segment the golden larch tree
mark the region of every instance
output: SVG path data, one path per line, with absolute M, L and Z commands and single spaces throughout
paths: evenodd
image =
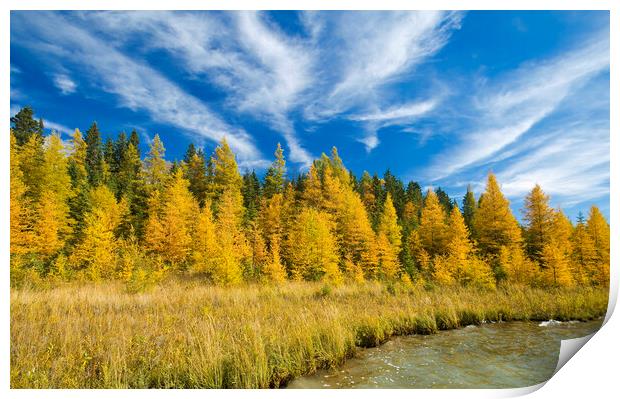
M 587 230 L 586 225 L 581 216 L 571 236 L 571 243 L 572 251 L 571 256 L 572 272 L 574 279 L 577 284 L 584 285 L 591 284 L 596 278 L 597 271 L 596 268 L 596 251 L 592 240 Z
M 69 209 L 67 201 L 71 193 L 71 182 L 68 170 L 64 147 L 59 135 L 53 133 L 49 137 L 43 153 L 43 163 L 41 167 L 41 177 L 45 184 L 38 203 L 34 225 L 34 233 L 33 248 L 35 252 L 47 256 L 53 255 L 64 246 L 64 241 L 71 232 L 71 224 L 69 218 Z
M 398 223 L 397 215 L 392 200 L 391 196 L 388 192 L 384 205 L 384 208 L 380 218 L 377 232 L 379 253 L 380 271 L 384 278 L 393 279 L 398 274 L 400 267 L 398 258 L 401 248 L 401 228 Z
M 210 275 L 216 267 L 218 261 L 219 251 L 216 228 L 209 200 L 207 199 L 203 208 L 201 208 L 198 214 L 193 232 L 192 243 L 192 269 L 193 271 Z
M 445 221 L 446 217 L 444 209 L 440 204 L 437 196 L 435 192 L 429 189 L 426 196 L 421 214 L 420 224 L 418 232 L 420 242 L 426 253 L 431 257 L 445 252 L 446 246 L 446 225 Z
M 283 237 L 283 227 L 282 223 L 284 198 L 283 194 L 279 193 L 274 193 L 271 197 L 263 202 L 260 213 L 260 221 L 268 253 L 267 260 L 263 269 L 263 275 L 269 280 L 280 282 L 286 278 L 286 271 L 281 260 L 281 245 Z
M 489 173 L 487 181 L 486 189 L 479 201 L 479 207 L 476 212 L 474 218 L 474 227 L 479 248 L 484 255 L 498 256 L 502 246 L 508 246 L 520 244 L 522 240 L 521 233 L 518 223 L 511 211 L 509 201 L 504 197 L 494 174 Z
M 551 239 L 551 231 L 554 215 L 554 211 L 549 205 L 549 196 L 544 193 L 540 186 L 537 183 L 530 193 L 525 197 L 524 204 L 523 216 L 525 224 L 525 234 L 524 239 L 528 255 L 534 260 L 540 261 L 542 256 L 542 250 L 545 244 L 549 243 Z
M 610 250 L 610 229 L 609 225 L 600 211 L 597 206 L 592 206 L 589 212 L 586 227 L 588 233 L 594 245 L 596 266 L 593 275 L 593 283 L 605 286 L 609 284 Z
M 290 238 L 289 247 L 291 251 L 291 274 L 295 279 L 316 280 L 327 280 L 335 282 L 341 281 L 342 276 L 338 266 L 338 252 L 336 240 L 332 233 L 333 229 L 331 217 L 324 212 L 307 207 L 300 210 Z
M 115 196 L 107 186 L 100 185 L 92 189 L 90 196 L 90 201 L 93 205 L 90 211 L 85 216 L 85 223 L 84 238 L 76 247 L 69 260 L 75 269 L 81 269 L 86 271 L 91 279 L 108 278 L 112 276 L 115 271 L 118 242 L 115 236 L 115 231 L 127 210 L 127 204 L 123 201 L 117 202 Z
M 30 223 L 32 215 L 30 211 L 31 207 L 30 201 L 26 197 L 26 187 L 23 181 L 23 175 L 19 165 L 19 155 L 17 151 L 16 140 L 11 130 L 10 139 L 10 254 L 21 254 L 29 250 L 32 240 L 32 235 Z
M 161 256 L 163 260 L 174 265 L 182 264 L 187 260 L 190 253 L 192 242 L 192 232 L 195 218 L 198 213 L 198 203 L 189 190 L 189 181 L 184 178 L 182 169 L 178 169 L 172 177 L 161 195 L 156 191 L 150 199 L 149 214 L 146 229 L 146 245 L 149 250 Z
M 216 227 L 218 234 L 218 242 L 220 251 L 219 255 L 219 259 L 213 274 L 214 281 L 219 284 L 236 284 L 242 282 L 243 278 L 243 261 L 250 258 L 250 248 L 247 243 L 242 227 L 243 206 L 239 199 L 238 193 L 231 190 L 226 190 L 221 194 L 217 208 L 217 214 Z

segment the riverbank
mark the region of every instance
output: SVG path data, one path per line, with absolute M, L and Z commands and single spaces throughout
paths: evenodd
M 502 323 L 490 323 L 445 331 L 430 335 L 414 335 L 395 337 L 379 347 L 358 350 L 354 357 L 348 360 L 341 366 L 327 370 L 320 370 L 311 375 L 297 378 L 288 384 L 287 388 L 297 389 L 304 388 L 317 389 L 354 388 L 358 389 L 379 388 L 420 389 L 438 388 L 443 389 L 491 389 L 520 388 L 537 385 L 550 379 L 556 368 L 562 340 L 582 337 L 595 332 L 602 326 L 603 317 L 590 321 L 546 322 L 518 321 Z
M 604 315 L 607 307 L 608 292 L 602 289 L 580 288 L 556 290 L 511 286 L 484 292 L 459 288 L 438 287 L 432 290 L 371 283 L 333 287 L 316 283 L 290 282 L 278 287 L 253 285 L 230 288 L 213 287 L 201 283 L 171 280 L 161 284 L 149 292 L 132 294 L 120 283 L 83 284 L 73 283 L 42 290 L 11 289 L 11 388 L 135 388 L 158 387 L 193 388 L 259 388 L 283 386 L 296 377 L 341 364 L 355 353 L 357 347 L 374 347 L 396 335 L 425 334 L 486 321 L 547 320 L 588 320 Z

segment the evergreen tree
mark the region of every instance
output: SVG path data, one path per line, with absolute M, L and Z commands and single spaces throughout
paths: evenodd
M 151 191 L 162 191 L 168 179 L 168 168 L 164 159 L 165 149 L 163 144 L 158 134 L 156 134 L 150 145 L 150 150 L 145 161 L 146 171 L 146 179 Z
M 246 211 L 244 219 L 245 224 L 255 220 L 259 213 L 261 197 L 261 191 L 260 182 L 254 170 L 253 172 L 248 172 L 243 175 L 243 183 L 242 187 L 243 205 Z
M 190 183 L 189 187 L 190 191 L 198 202 L 201 207 L 204 206 L 208 190 L 208 181 L 206 173 L 206 162 L 202 150 L 197 151 L 193 150 L 193 146 L 191 146 L 186 153 L 184 161 L 185 169 L 184 167 L 185 177 Z
M 393 175 L 388 169 L 384 174 L 383 180 L 386 193 L 390 195 L 393 205 L 396 210 L 396 213 L 400 220 L 403 216 L 403 212 L 406 201 L 406 195 L 404 187 L 403 182 Z
M 263 192 L 266 199 L 270 198 L 275 194 L 283 192 L 285 185 L 285 180 L 286 166 L 282 148 L 281 147 L 280 143 L 278 143 L 274 154 L 276 158 L 268 170 L 265 177 L 265 182 Z
M 130 134 L 129 143 L 133 144 L 134 148 L 135 148 L 139 158 L 141 158 L 140 145 L 139 137 L 137 132 L 134 128 Z
M 475 196 L 472 190 L 471 185 L 468 185 L 466 194 L 463 198 L 463 204 L 462 202 L 463 212 L 463 217 L 466 225 L 472 237 L 475 237 L 475 232 L 473 226 L 473 222 L 477 207 L 476 202 Z
M 445 215 L 449 215 L 451 211 L 454 204 L 447 193 L 439 187 L 435 190 L 435 193 L 441 206 L 444 208 Z
M 90 185 L 95 186 L 103 182 L 104 176 L 104 160 L 100 133 L 96 122 L 93 123 L 87 132 L 84 139 L 86 144 L 86 152 L 85 165 Z
M 89 197 L 90 187 L 88 181 L 88 173 L 86 169 L 86 161 L 87 147 L 79 129 L 75 129 L 72 140 L 72 151 L 69 156 L 68 161 L 68 171 L 71 181 L 72 194 L 68 200 L 70 220 L 72 224 L 73 235 L 70 240 L 70 244 L 73 245 L 83 240 L 83 233 L 85 226 L 85 216 L 90 210 L 90 202 Z
M 38 121 L 34 119 L 34 111 L 29 105 L 21 109 L 14 116 L 10 118 L 11 126 L 12 131 L 15 137 L 16 145 L 21 146 L 28 142 L 32 136 L 37 136 L 38 141 L 42 141 L 44 126 L 42 120 Z

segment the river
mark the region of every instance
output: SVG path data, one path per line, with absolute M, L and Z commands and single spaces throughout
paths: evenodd
M 359 350 L 355 357 L 349 360 L 340 368 L 328 370 L 320 370 L 313 375 L 298 378 L 289 384 L 288 388 L 514 388 L 535 385 L 551 378 L 556 366 L 560 348 L 560 340 L 586 336 L 599 329 L 603 320 L 587 322 L 518 322 L 485 324 L 440 332 L 434 335 L 417 335 L 396 337 L 379 347 Z

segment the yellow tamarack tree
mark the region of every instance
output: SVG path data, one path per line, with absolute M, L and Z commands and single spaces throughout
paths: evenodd
M 262 272 L 265 278 L 272 281 L 281 282 L 286 279 L 286 270 L 281 260 L 281 245 L 283 237 L 283 225 L 282 225 L 284 197 L 282 193 L 277 193 L 262 203 L 260 219 L 268 254 Z
M 228 192 L 228 195 L 232 197 L 234 201 L 238 201 L 242 204 L 241 190 L 243 182 L 242 178 L 239 172 L 235 156 L 230 147 L 225 137 L 215 149 L 214 154 L 211 158 L 212 171 L 211 192 L 213 199 L 213 204 L 216 211 L 219 205 L 219 201 L 224 192 Z M 242 211 L 242 205 L 240 205 L 240 211 Z
M 242 282 L 243 278 L 243 262 L 250 257 L 250 248 L 248 245 L 241 225 L 243 212 L 243 207 L 238 194 L 229 190 L 225 190 L 220 197 L 217 212 L 216 228 L 217 232 L 219 251 L 219 255 L 214 269 L 212 275 L 214 281 L 219 284 L 236 284 Z
M 528 255 L 533 259 L 537 261 L 541 261 L 543 247 L 550 242 L 554 213 L 553 209 L 549 205 L 549 196 L 544 193 L 540 186 L 537 183 L 530 193 L 525 197 L 523 214 L 525 223 L 525 234 L 524 239 Z
M 203 273 L 208 275 L 212 273 L 215 268 L 218 259 L 219 251 L 216 228 L 212 213 L 210 201 L 207 199 L 204 207 L 200 209 L 197 217 L 192 239 L 192 260 L 193 265 L 192 269 L 194 272 Z
M 115 236 L 114 232 L 120 223 L 124 214 L 128 210 L 125 201 L 118 203 L 114 195 L 106 185 L 100 185 L 92 189 L 90 196 L 90 201 L 93 205 L 90 212 L 86 213 L 85 220 L 84 240 L 76 246 L 69 260 L 75 269 L 85 270 L 88 276 L 94 280 L 111 277 L 115 271 L 116 265 L 116 254 L 118 247 L 118 242 Z
M 542 257 L 542 271 L 544 284 L 554 286 L 569 286 L 574 283 L 571 271 L 570 257 L 572 251 L 570 239 L 573 227 L 571 223 L 561 210 L 553 211 L 550 225 L 548 242 L 543 246 Z
M 539 280 L 539 268 L 538 264 L 527 257 L 521 247 L 515 244 L 516 245 L 504 246 L 501 247 L 497 260 L 501 269 L 505 272 L 507 280 L 508 282 L 524 285 L 535 283 Z
M 340 251 L 344 260 L 351 263 L 345 269 L 352 279 L 358 279 L 360 273 L 364 275 L 368 278 L 375 278 L 378 274 L 378 249 L 374 231 L 373 231 L 365 208 L 359 196 L 348 188 L 343 195 L 343 202 L 338 214 L 337 228 L 340 239 Z
M 312 207 L 320 210 L 323 203 L 323 192 L 321 180 L 317 169 L 315 164 L 311 164 L 307 177 L 304 183 L 304 189 L 302 197 L 305 206 Z
M 582 216 L 579 219 L 571 237 L 571 243 L 572 251 L 571 256 L 572 272 L 575 282 L 580 285 L 585 285 L 590 284 L 596 280 L 596 252 L 593 241 L 588 232 Z
M 446 248 L 446 226 L 445 222 L 446 216 L 443 208 L 440 204 L 437 196 L 434 191 L 429 189 L 426 196 L 421 214 L 420 225 L 418 231 L 420 242 L 426 253 L 431 257 L 444 253 Z
M 256 221 L 251 221 L 246 230 L 247 241 L 249 248 L 249 258 L 248 260 L 249 264 L 248 277 L 254 279 L 262 279 L 269 280 L 269 276 L 265 276 L 265 268 L 270 259 L 262 231 L 259 225 Z
M 504 197 L 494 174 L 489 173 L 487 181 L 486 189 L 481 198 L 479 207 L 476 212 L 474 218 L 474 228 L 479 249 L 485 255 L 497 256 L 502 246 L 520 245 L 522 241 L 521 236 L 521 232 L 517 221 L 511 211 L 509 205 L 509 201 Z
M 326 213 L 313 208 L 304 207 L 299 213 L 289 239 L 289 247 L 291 251 L 291 259 L 290 272 L 294 279 L 319 280 L 326 280 L 337 283 L 343 279 L 338 266 L 338 252 L 336 240 L 332 233 L 333 229 L 331 217 Z
M 30 211 L 31 207 L 31 203 L 26 197 L 26 187 L 23 181 L 23 175 L 19 165 L 20 161 L 15 136 L 11 130 L 10 141 L 10 254 L 22 254 L 28 251 L 31 244 L 32 238 L 30 223 L 32 215 Z
M 593 274 L 593 283 L 605 286 L 609 284 L 610 249 L 610 227 L 597 206 L 592 206 L 589 212 L 586 229 L 594 245 L 595 263 Z
M 380 218 L 377 235 L 378 235 L 379 260 L 380 264 L 380 273 L 383 278 L 392 279 L 396 277 L 399 271 L 399 264 L 398 255 L 401 249 L 401 228 L 398 224 L 397 214 L 392 201 L 391 195 L 388 193 L 384 204 L 384 208 Z
M 146 228 L 146 241 L 147 249 L 162 257 L 163 260 L 173 265 L 179 265 L 186 261 L 190 253 L 192 241 L 192 233 L 195 217 L 198 213 L 199 205 L 189 190 L 189 181 L 183 177 L 183 172 L 180 168 L 171 178 L 161 195 L 157 190 L 152 195 L 149 206 L 149 216 Z
M 34 252 L 47 256 L 53 255 L 63 247 L 65 239 L 71 232 L 69 217 L 69 209 L 67 201 L 71 193 L 71 182 L 67 167 L 67 161 L 64 151 L 64 147 L 58 134 L 49 135 L 43 154 L 43 162 L 40 173 L 45 184 L 38 203 L 35 216 L 33 248 Z

